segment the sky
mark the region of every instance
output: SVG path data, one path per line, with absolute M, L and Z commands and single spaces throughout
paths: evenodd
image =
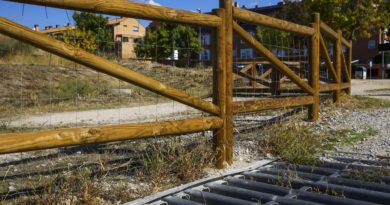
M 0 16 L 11 20 L 31 28 L 36 24 L 40 25 L 41 28 L 51 25 L 51 26 L 60 25 L 62 26 L 69 22 L 74 23 L 72 17 L 73 11 L 68 11 L 60 9 L 49 8 L 41 7 L 43 6 L 24 5 L 20 3 L 16 3 L 0 0 Z M 195 11 L 200 8 L 202 12 L 209 12 L 214 8 L 218 8 L 218 0 L 136 0 L 138 2 L 164 6 L 167 7 L 181 9 Z M 236 0 L 241 6 L 246 4 L 246 7 L 253 7 L 256 5 L 262 6 L 266 6 L 273 5 L 281 0 Z M 148 24 L 148 21 L 142 21 L 143 24 Z

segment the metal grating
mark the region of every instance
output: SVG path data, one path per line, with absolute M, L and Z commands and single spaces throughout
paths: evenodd
M 363 174 L 374 171 L 378 168 L 378 173 L 389 173 L 387 168 L 353 164 L 331 163 L 325 163 L 317 167 L 301 165 L 295 165 L 278 162 L 274 162 L 265 166 L 224 177 L 221 179 L 206 182 L 161 198 L 144 204 L 157 205 L 199 205 L 203 204 L 212 205 L 253 205 L 264 204 L 271 205 L 275 204 L 286 205 L 313 205 L 317 204 L 348 205 L 362 205 L 385 204 L 390 205 L 390 189 L 389 176 L 378 176 L 382 183 L 375 183 L 353 179 L 352 172 L 358 169 Z

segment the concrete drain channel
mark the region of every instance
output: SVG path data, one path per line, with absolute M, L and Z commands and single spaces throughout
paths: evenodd
M 164 192 L 155 196 L 149 197 L 136 201 L 125 204 L 128 205 L 199 205 L 203 204 L 212 205 L 256 205 L 260 204 L 275 205 L 313 205 L 317 204 L 348 205 L 362 205 L 385 204 L 390 205 L 390 185 L 389 176 L 382 176 L 380 175 L 374 176 L 380 180 L 380 184 L 366 181 L 362 181 L 352 176 L 354 171 L 357 170 L 364 176 L 373 173 L 390 173 L 389 167 L 385 168 L 376 166 L 370 166 L 353 163 L 346 164 L 340 163 L 324 163 L 318 166 L 294 165 L 275 161 L 273 162 L 263 162 L 261 166 L 250 168 L 218 177 L 203 180 Z

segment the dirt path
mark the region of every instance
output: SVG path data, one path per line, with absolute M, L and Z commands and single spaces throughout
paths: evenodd
M 60 126 L 77 125 L 87 126 L 94 125 L 117 124 L 128 123 L 143 122 L 173 118 L 175 119 L 181 116 L 193 115 L 196 111 L 196 110 L 182 104 L 170 102 L 171 103 L 160 103 L 162 104 L 144 106 L 127 108 L 94 110 L 73 112 L 53 113 L 38 115 L 24 116 L 10 122 L 9 127 L 43 127 L 52 126 L 56 127 Z M 352 80 L 352 95 L 363 95 L 390 100 L 390 80 Z M 372 92 L 372 90 L 379 90 L 379 91 Z M 387 89 L 382 91 L 381 89 Z
M 87 125 L 116 124 L 142 122 L 158 120 L 169 118 L 175 118 L 182 116 L 192 115 L 197 111 L 191 107 L 178 103 L 162 103 L 161 104 L 144 106 L 127 108 L 109 109 L 96 110 L 72 112 L 54 113 L 39 115 L 24 116 L 19 119 L 10 122 L 10 127 L 38 127 L 55 126 L 78 125 L 89 126 Z

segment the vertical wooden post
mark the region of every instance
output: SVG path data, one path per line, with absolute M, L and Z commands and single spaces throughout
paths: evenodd
M 334 46 L 334 59 L 335 67 L 338 79 L 338 89 L 335 91 L 334 96 L 334 103 L 338 103 L 340 102 L 341 88 L 342 79 L 341 72 L 341 55 L 342 49 L 341 45 L 342 33 L 339 29 L 338 31 L 338 38 Z
M 252 67 L 251 72 L 252 77 L 256 78 L 257 72 L 256 67 L 256 63 L 253 63 Z M 253 80 L 251 80 L 251 86 L 254 88 L 256 88 L 257 82 Z
M 314 100 L 312 106 L 310 106 L 309 111 L 309 119 L 315 121 L 317 121 L 319 117 L 319 78 L 320 56 L 320 14 L 318 13 L 314 13 L 313 16 L 313 24 L 312 24 L 315 31 L 311 39 L 311 71 L 309 79 L 310 84 L 314 91 L 313 98 Z
M 349 88 L 347 90 L 347 94 L 350 95 L 352 94 L 352 83 L 351 85 L 352 77 L 352 67 L 353 46 L 352 48 L 353 43 L 354 42 L 350 41 L 350 45 L 348 53 L 349 53 L 347 58 L 347 62 L 348 70 L 350 75 L 349 84 Z
M 226 61 L 225 30 L 225 24 L 223 24 L 215 30 L 214 29 L 213 36 L 213 55 L 214 53 L 213 61 L 214 65 L 213 76 L 213 102 L 220 108 L 220 112 L 219 116 L 223 121 L 223 127 L 219 129 L 214 131 L 214 144 L 216 152 L 216 164 L 217 168 L 221 169 L 226 167 L 226 147 L 227 149 L 226 128 Z M 224 19 L 225 15 L 225 9 L 216 9 L 212 11 L 216 15 Z
M 270 91 L 272 95 L 276 96 L 280 96 L 281 92 L 280 94 L 281 81 L 280 83 L 281 75 L 281 74 L 279 70 L 275 68 L 272 68 L 271 75 L 271 82 Z
M 225 39 L 224 43 L 226 44 L 225 56 L 226 78 L 226 137 L 227 141 L 226 154 L 226 160 L 228 164 L 233 164 L 233 54 L 233 4 L 232 0 L 220 0 L 220 8 L 225 8 L 225 16 L 223 20 L 225 24 Z

